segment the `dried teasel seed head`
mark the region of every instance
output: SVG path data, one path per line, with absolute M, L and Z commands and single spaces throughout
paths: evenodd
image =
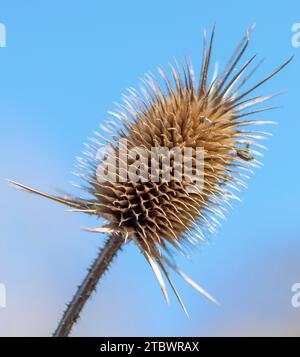
M 140 90 L 129 89 L 122 105 L 118 105 L 116 111 L 111 113 L 114 118 L 103 129 L 103 135 L 97 132 L 83 158 L 78 160 L 82 169 L 79 175 L 87 184 L 83 188 L 93 195 L 93 199 L 63 198 L 43 194 L 21 185 L 25 189 L 42 195 L 68 205 L 74 209 L 101 217 L 107 220 L 107 224 L 90 231 L 101 232 L 115 232 L 122 233 L 125 240 L 133 240 L 138 246 L 153 269 L 166 297 L 166 291 L 161 272 L 165 275 L 181 304 L 182 302 L 169 277 L 168 268 L 173 269 L 198 290 L 213 300 L 213 298 L 177 268 L 176 264 L 167 256 L 173 248 L 184 251 L 184 244 L 194 244 L 198 239 L 203 240 L 208 232 L 213 232 L 218 222 L 218 217 L 223 217 L 224 206 L 237 196 L 231 191 L 245 185 L 243 180 L 252 167 L 260 166 L 257 158 L 261 145 L 257 143 L 266 134 L 252 129 L 253 125 L 267 124 L 267 121 L 247 119 L 249 116 L 272 108 L 248 109 L 267 100 L 274 96 L 262 97 L 248 95 L 272 77 L 289 63 L 291 59 L 253 86 L 244 90 L 246 84 L 258 66 L 249 70 L 256 56 L 253 56 L 242 65 L 238 65 L 249 44 L 249 30 L 245 35 L 224 70 L 219 75 L 216 70 L 209 83 L 208 81 L 214 34 L 213 30 L 208 47 L 205 38 L 202 68 L 199 83 L 195 82 L 192 66 L 187 61 L 181 68 L 170 66 L 171 77 L 163 69 L 159 69 L 160 80 L 156 80 L 152 75 L 147 75 L 143 81 L 144 85 Z M 189 190 L 191 183 L 188 176 L 179 181 L 175 174 L 178 163 L 174 147 L 183 155 L 186 148 L 191 148 L 190 164 L 192 169 L 191 174 L 196 172 L 197 148 L 202 148 L 203 156 L 202 168 L 203 172 L 201 189 Z M 125 162 L 140 173 L 146 167 L 144 180 L 124 179 L 121 167 Z M 99 178 L 98 170 L 108 167 L 109 158 L 116 158 L 116 167 L 114 180 Z M 142 148 L 148 157 L 146 161 L 136 160 L 127 153 L 135 148 Z M 168 152 L 163 151 L 156 157 L 157 169 L 152 172 L 153 156 L 153 149 L 168 148 Z M 110 149 L 106 159 L 99 158 L 99 151 L 107 145 Z M 163 176 L 162 163 L 165 159 L 170 175 L 166 181 Z M 126 142 L 126 155 L 122 154 L 123 148 L 119 141 Z

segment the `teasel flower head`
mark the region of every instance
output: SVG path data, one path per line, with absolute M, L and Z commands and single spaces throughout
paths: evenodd
M 248 81 L 260 64 L 253 65 L 256 55 L 240 64 L 249 43 L 249 30 L 242 40 L 223 71 L 219 74 L 217 65 L 211 79 L 209 75 L 213 46 L 214 32 L 213 30 L 208 45 L 205 36 L 201 74 L 199 81 L 195 81 L 193 68 L 188 60 L 181 66 L 171 64 L 168 72 L 160 68 L 158 81 L 151 74 L 147 74 L 139 91 L 130 87 L 124 98 L 124 102 L 111 113 L 111 119 L 95 136 L 87 147 L 83 158 L 78 159 L 81 168 L 78 175 L 84 182 L 81 187 L 93 196 L 88 199 L 47 195 L 19 184 L 14 184 L 30 192 L 36 193 L 67 205 L 74 210 L 94 215 L 105 219 L 106 223 L 100 227 L 89 230 L 101 233 L 118 233 L 125 242 L 133 241 L 152 267 L 167 301 L 168 297 L 164 275 L 185 310 L 183 303 L 170 278 L 169 271 L 173 269 L 197 290 L 215 302 L 216 300 L 178 268 L 173 258 L 174 252 L 178 250 L 185 253 L 187 248 L 206 238 L 209 233 L 214 232 L 232 199 L 237 199 L 235 191 L 244 186 L 244 181 L 255 167 L 259 166 L 259 149 L 264 147 L 258 143 L 267 134 L 253 128 L 270 122 L 250 118 L 255 114 L 271 109 L 272 107 L 255 108 L 262 103 L 274 96 L 252 96 L 252 92 L 267 81 L 288 64 L 289 60 L 253 86 L 247 88 Z M 170 153 L 174 147 L 183 155 L 185 148 L 191 148 L 190 162 L 192 167 L 192 174 L 196 172 L 197 148 L 202 148 L 203 157 L 202 166 L 202 184 L 201 189 L 196 185 L 191 186 L 188 175 L 179 180 L 175 176 L 177 161 L 174 153 L 166 158 L 164 151 L 155 159 L 161 163 L 168 158 L 169 180 L 162 178 L 162 165 L 154 172 L 150 170 L 153 163 L 153 148 L 168 148 Z M 139 173 L 148 164 L 144 179 L 134 181 L 124 177 L 120 167 L 125 161 Z M 104 167 L 109 168 L 110 158 L 116 158 L 116 168 L 114 180 L 104 178 L 99 173 Z M 145 163 L 132 157 L 127 153 L 135 148 L 141 148 L 150 156 Z M 127 145 L 125 158 L 121 152 L 123 147 L 118 144 L 126 141 Z M 106 152 L 106 157 L 102 157 L 99 153 Z

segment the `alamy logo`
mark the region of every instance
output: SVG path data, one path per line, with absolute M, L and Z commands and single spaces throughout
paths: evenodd
M 4 284 L 0 283 L 0 308 L 5 308 L 6 306 L 6 288 Z
M 291 29 L 294 34 L 292 37 L 291 42 L 293 47 L 299 47 L 300 45 L 300 23 L 294 23 Z
M 295 283 L 294 285 L 293 283 L 291 290 L 294 294 L 292 297 L 291 302 L 293 307 L 296 308 L 300 308 L 300 283 Z
M 0 47 L 6 47 L 6 28 L 4 24 L 0 23 Z
M 126 139 L 120 139 L 115 147 L 109 146 L 105 146 L 100 148 L 97 153 L 96 158 L 99 163 L 96 174 L 98 182 L 161 182 L 159 181 L 168 182 L 172 180 L 179 182 L 183 181 L 190 183 L 184 188 L 190 193 L 202 192 L 204 182 L 204 150 L 201 146 L 194 149 L 191 147 L 186 147 L 182 148 L 178 146 L 173 148 L 165 147 L 151 147 L 151 150 L 144 147 L 131 147 L 130 150 Z

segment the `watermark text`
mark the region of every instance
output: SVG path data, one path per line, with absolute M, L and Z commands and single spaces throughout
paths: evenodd
M 0 284 L 0 308 L 5 308 L 6 306 L 6 289 L 5 284 L 1 283 Z
M 2 23 L 0 23 L 0 47 L 6 47 L 6 28 L 4 24 Z
M 296 283 L 292 285 L 291 289 L 292 293 L 294 293 L 291 300 L 292 306 L 295 308 L 300 308 L 300 283 Z

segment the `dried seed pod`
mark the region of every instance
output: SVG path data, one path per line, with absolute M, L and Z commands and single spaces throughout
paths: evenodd
M 247 109 L 266 101 L 272 97 L 248 97 L 253 91 L 272 77 L 290 62 L 289 60 L 251 88 L 241 91 L 258 66 L 249 72 L 250 66 L 254 60 L 255 55 L 237 70 L 239 63 L 249 43 L 249 31 L 244 37 L 225 68 L 219 75 L 216 70 L 209 84 L 208 81 L 214 34 L 213 30 L 208 48 L 205 40 L 202 68 L 199 84 L 195 83 L 192 66 L 187 61 L 181 68 L 170 66 L 171 79 L 163 69 L 159 70 L 161 80 L 157 81 L 152 75 L 147 75 L 141 90 L 129 89 L 128 95 L 124 97 L 124 103 L 111 113 L 115 120 L 108 122 L 104 129 L 107 135 L 97 133 L 79 163 L 82 169 L 79 175 L 87 184 L 83 188 L 93 195 L 93 199 L 83 199 L 46 195 L 18 184 L 22 188 L 65 204 L 77 210 L 104 218 L 109 222 L 102 227 L 90 230 L 96 232 L 118 232 L 125 240 L 133 240 L 138 246 L 153 269 L 166 298 L 168 298 L 161 271 L 163 272 L 184 309 L 183 304 L 169 277 L 168 268 L 174 269 L 196 289 L 215 302 L 212 297 L 178 269 L 166 253 L 171 253 L 172 247 L 184 251 L 185 242 L 193 244 L 199 239 L 203 240 L 208 232 L 214 231 L 218 223 L 217 218 L 224 216 L 223 207 L 236 197 L 232 190 L 244 185 L 243 180 L 252 167 L 258 166 L 256 146 L 261 147 L 256 141 L 263 138 L 264 134 L 252 130 L 251 126 L 269 123 L 261 120 L 247 120 L 247 116 L 271 109 L 270 107 L 247 111 Z M 196 173 L 197 148 L 202 148 L 204 156 L 202 165 L 203 177 L 201 189 L 189 190 L 192 182 L 187 174 L 180 181 L 175 174 L 178 163 L 173 148 L 178 148 L 177 153 L 183 154 L 186 147 L 191 149 L 190 163 L 192 170 L 190 174 Z M 116 158 L 116 167 L 114 179 L 100 179 L 99 169 L 107 168 L 111 158 Z M 127 161 L 126 168 L 131 165 L 136 173 L 143 171 L 145 177 L 135 181 L 124 177 L 121 167 Z M 142 148 L 147 155 L 146 161 L 137 160 L 127 153 L 135 148 Z M 107 143 L 110 149 L 106 159 L 99 158 L 99 151 Z M 161 152 L 153 162 L 153 148 L 168 148 L 168 154 Z M 169 176 L 168 181 L 163 177 L 162 162 L 166 159 Z M 118 145 L 119 140 L 127 143 L 125 157 L 121 152 L 124 147 Z M 159 164 L 154 171 L 152 165 L 154 161 Z

